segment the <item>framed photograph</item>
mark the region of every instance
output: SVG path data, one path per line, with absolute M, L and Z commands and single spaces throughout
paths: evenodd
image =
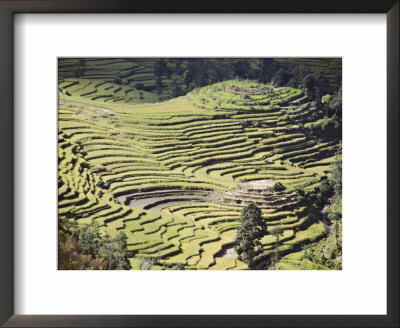
M 0 1 L 1 89 L 1 201 L 3 212 L 1 220 L 0 323 L 5 327 L 137 327 L 160 326 L 371 327 L 399 327 L 398 255 L 399 187 L 399 5 L 398 1 L 333 1 L 205 2 L 189 5 L 181 1 L 16 1 Z

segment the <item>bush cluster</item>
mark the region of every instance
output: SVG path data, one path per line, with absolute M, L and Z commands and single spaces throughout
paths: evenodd
M 94 223 L 93 224 L 81 226 L 74 225 L 67 227 L 62 227 L 59 230 L 58 246 L 59 250 L 58 262 L 60 270 L 130 270 L 130 265 L 128 259 L 132 254 L 127 249 L 127 238 L 124 232 L 119 232 L 116 237 L 112 238 L 107 235 L 101 235 L 98 225 Z

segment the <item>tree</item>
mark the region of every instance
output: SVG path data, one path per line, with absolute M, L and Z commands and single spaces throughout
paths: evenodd
M 258 263 L 257 257 L 262 254 L 261 239 L 267 232 L 267 228 L 262 216 L 261 210 L 257 206 L 255 203 L 251 202 L 246 206 L 244 207 L 241 213 L 240 220 L 241 224 L 238 229 L 235 241 L 235 251 L 237 252 L 239 259 L 246 263 L 250 269 L 255 269 Z
M 185 88 L 185 89 L 187 92 L 190 91 L 191 83 L 193 80 L 193 75 L 191 71 L 187 70 L 186 70 L 183 75 L 183 80 L 182 78 Z
M 279 68 L 279 64 L 274 60 L 270 58 L 264 58 L 260 60 L 260 65 L 259 63 L 260 70 L 258 80 L 262 83 L 266 83 L 270 82 L 275 73 Z
M 282 183 L 278 181 L 278 182 L 275 183 L 273 187 L 273 191 L 279 192 L 285 190 L 286 188 Z
M 82 250 L 81 250 L 77 239 L 70 234 L 59 230 L 58 237 L 58 270 L 107 270 L 107 263 L 103 259 L 97 258 L 87 254 L 83 254 Z
M 117 76 L 113 81 L 114 84 L 122 85 L 122 81 L 121 77 Z
M 329 181 L 325 176 L 324 178 L 320 184 L 318 188 L 320 191 L 323 197 L 329 198 L 332 197 L 333 193 L 333 188 Z
M 293 88 L 298 88 L 299 83 L 293 78 L 291 78 L 286 85 Z
M 296 64 L 292 70 L 291 69 L 291 74 L 292 74 L 295 81 L 302 81 L 304 77 L 305 73 L 305 69 L 304 65 L 300 64 L 297 65 Z
M 219 76 L 218 78 L 218 73 L 214 70 L 209 70 L 208 75 L 208 84 L 213 84 L 217 82 L 218 82 Z
M 134 87 L 138 90 L 144 90 L 145 88 L 144 84 L 139 82 L 137 83 L 135 83 Z
M 90 225 L 86 225 L 81 228 L 77 231 L 74 231 L 74 233 L 78 239 L 78 243 L 83 254 L 89 254 L 96 258 L 99 247 L 102 245 L 102 240 L 98 226 L 95 222 Z
M 162 80 L 160 76 L 158 76 L 156 80 L 156 89 L 158 94 L 161 94 L 163 90 L 163 85 Z
M 337 152 L 335 160 L 333 163 L 332 174 L 330 179 L 333 186 L 334 192 L 334 196 L 335 200 L 339 201 L 339 199 L 341 203 L 342 193 L 342 162 L 341 145 L 339 145 L 339 148 Z
M 277 228 L 272 229 L 270 233 L 272 233 L 270 234 L 276 237 L 276 244 L 275 248 L 279 247 L 279 242 L 280 242 L 279 238 L 282 233 L 283 235 L 284 230 L 280 227 L 275 227 Z
M 195 87 L 200 87 L 206 85 L 208 80 L 207 72 L 205 70 L 201 70 L 197 72 L 194 78 L 194 84 L 197 86 Z
M 272 255 L 271 262 L 271 267 L 272 267 L 278 262 L 279 258 L 279 251 L 280 241 L 280 237 L 284 232 L 283 228 L 277 227 L 273 229 L 272 229 L 270 233 L 272 235 L 276 237 L 276 240 L 274 250 L 274 254 Z
M 75 75 L 78 78 L 83 75 L 85 74 L 86 70 L 85 66 L 86 64 L 85 60 L 81 58 L 82 59 L 79 59 L 78 63 L 79 63 L 76 70 Z
M 217 58 L 215 62 L 214 61 L 214 65 L 213 69 L 217 76 L 217 80 L 220 81 L 233 77 L 232 76 L 231 66 L 226 64 L 226 60 L 222 58 Z
M 241 78 L 247 78 L 249 74 L 250 68 L 251 67 L 249 61 L 246 59 L 238 59 L 240 60 L 235 61 L 232 66 L 233 72 L 235 76 L 239 76 Z
M 322 96 L 321 101 L 321 103 L 325 105 L 329 105 L 330 102 L 332 98 L 333 97 L 329 94 L 325 94 L 327 95 Z
M 329 83 L 324 75 L 320 72 L 316 72 L 314 73 L 305 75 L 302 82 L 304 88 L 310 98 L 317 100 L 317 103 L 320 99 L 319 98 L 321 94 L 324 94 L 330 90 Z
M 170 62 L 175 64 L 175 68 L 177 72 L 178 71 L 182 68 L 181 67 L 183 60 L 183 58 L 170 58 L 169 60 Z
M 71 232 L 66 229 L 59 230 L 59 269 L 77 269 L 81 270 L 88 269 L 129 270 L 130 266 L 128 258 L 133 256 L 133 252 L 127 249 L 127 236 L 122 231 L 113 238 L 107 235 L 102 236 L 99 227 L 95 222 L 89 225 L 80 226 L 75 226 Z
M 162 58 L 155 62 L 154 67 L 154 72 L 157 77 L 161 77 L 163 75 L 167 75 L 168 73 L 168 68 L 166 63 L 163 58 Z
M 177 83 L 176 79 L 172 79 L 168 87 L 168 97 L 172 99 L 173 98 L 175 98 L 181 95 L 181 90 L 178 84 Z
M 316 83 L 315 76 L 312 74 L 308 74 L 303 78 L 303 82 L 302 83 L 304 88 L 308 94 L 309 96 L 313 97 L 314 95 L 314 89 L 316 85 Z
M 302 204 L 305 199 L 305 192 L 303 188 L 301 187 L 296 187 L 295 189 L 297 202 L 300 204 L 301 202 Z
M 128 270 L 130 267 L 128 259 L 128 252 L 126 251 L 127 247 L 127 237 L 124 232 L 121 231 L 116 237 L 112 239 L 107 234 L 103 239 L 102 245 L 99 249 L 99 256 L 105 260 L 108 264 L 108 270 Z
M 333 95 L 328 103 L 328 106 L 329 110 L 334 111 L 334 116 L 342 117 L 342 90 L 341 88 Z
M 287 71 L 282 68 L 275 73 L 275 74 L 272 79 L 273 84 L 279 87 L 282 86 L 286 85 L 289 81 L 291 77 L 291 76 Z

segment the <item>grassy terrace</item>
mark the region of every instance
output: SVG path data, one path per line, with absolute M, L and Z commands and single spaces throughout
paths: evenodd
M 154 65 L 157 60 L 153 58 L 143 59 L 137 60 L 133 58 L 87 58 L 83 60 L 78 58 L 64 58 L 59 60 L 59 91 L 64 95 L 72 98 L 81 96 L 90 101 L 94 101 L 98 103 L 123 104 L 131 102 L 140 103 L 153 103 L 167 99 L 165 89 L 159 96 L 155 91 L 157 78 L 154 71 Z M 172 78 L 179 79 L 179 75 L 174 72 L 168 77 L 163 75 L 162 80 L 163 85 L 167 85 Z M 176 70 L 176 64 L 167 60 L 166 63 L 169 68 Z M 186 68 L 187 62 L 183 61 L 181 65 L 182 70 Z M 136 87 L 138 82 L 142 85 L 139 91 Z M 119 84 L 115 83 L 115 78 L 119 78 Z
M 195 90 L 186 96 L 166 102 L 151 104 L 153 95 L 143 93 L 143 104 L 131 104 L 132 98 L 141 96 L 129 86 L 119 86 L 95 79 L 73 78 L 65 77 L 59 85 L 59 215 L 81 223 L 98 222 L 103 232 L 113 236 L 122 229 L 128 237 L 128 248 L 136 252 L 131 261 L 132 269 L 138 268 L 142 258 L 156 258 L 158 264 L 153 268 L 161 268 L 182 263 L 187 269 L 246 269 L 246 265 L 236 259 L 223 256 L 224 250 L 232 246 L 238 225 L 241 206 L 225 204 L 212 195 L 215 190 L 226 191 L 236 188 L 240 182 L 272 179 L 282 182 L 290 193 L 296 187 L 312 189 L 329 169 L 336 149 L 335 144 L 321 142 L 308 136 L 299 125 L 309 122 L 315 109 L 311 103 L 293 104 L 304 97 L 302 91 L 286 87 L 278 88 L 247 81 L 227 81 Z M 269 234 L 262 239 L 264 251 L 271 254 L 277 243 L 280 251 L 289 254 L 325 235 L 324 224 L 309 218 L 303 208 L 294 206 L 287 208 L 277 206 L 270 209 L 262 209 L 268 228 L 279 227 L 283 232 L 279 237 Z M 116 60 L 114 64 L 117 69 L 137 70 L 123 62 Z M 146 200 L 143 206 L 132 207 L 128 204 L 141 204 L 139 200 Z M 295 262 L 288 261 L 280 265 L 294 266 Z

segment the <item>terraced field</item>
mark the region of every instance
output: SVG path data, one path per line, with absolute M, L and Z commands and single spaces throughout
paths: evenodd
M 154 68 L 157 59 L 153 58 L 144 59 L 126 58 L 87 58 L 83 59 L 75 58 L 61 58 L 59 61 L 59 92 L 64 95 L 73 99 L 77 97 L 83 98 L 87 101 L 94 101 L 100 103 L 114 103 L 118 104 L 131 103 L 153 103 L 167 99 L 166 88 L 159 95 L 156 91 L 157 86 Z M 160 82 L 166 87 L 171 79 L 177 79 L 180 86 L 183 83 L 176 72 L 177 63 L 172 59 L 166 61 L 166 68 L 169 68 L 171 72 L 168 76 L 163 75 Z M 187 67 L 187 62 L 183 61 L 178 64 L 179 70 L 183 70 Z
M 314 189 L 329 170 L 338 146 L 332 142 L 322 142 L 311 136 L 303 125 L 318 118 L 315 107 L 300 90 L 287 87 L 277 88 L 248 81 L 226 81 L 194 90 L 186 96 L 155 104 L 132 105 L 130 99 L 140 96 L 134 89 L 92 79 L 65 77 L 59 84 L 58 179 L 59 216 L 83 224 L 96 221 L 111 237 L 124 230 L 128 238 L 128 248 L 135 252 L 130 261 L 132 269 L 139 269 L 143 259 L 153 258 L 156 262 L 151 269 L 173 268 L 180 265 L 187 269 L 246 269 L 247 265 L 235 258 L 232 249 L 242 207 L 250 201 L 256 202 L 261 208 L 268 229 L 282 228 L 280 236 L 269 234 L 263 237 L 262 244 L 266 254 L 272 254 L 278 248 L 281 254 L 289 254 L 325 236 L 325 224 L 308 215 L 307 209 L 297 205 L 295 188 Z M 246 184 L 261 180 L 280 181 L 287 189 L 269 195 L 242 188 Z M 143 92 L 144 102 L 154 96 Z M 103 79 L 108 79 L 109 70 L 105 70 Z M 127 64 L 116 62 L 115 66 Z
M 189 58 L 165 58 L 165 71 L 160 76 L 161 90 L 157 91 L 157 76 L 155 66 L 159 59 L 155 58 L 60 58 L 58 64 L 59 93 L 75 101 L 77 97 L 92 102 L 114 104 L 139 103 L 139 104 L 152 103 L 168 100 L 167 87 L 171 80 L 176 80 L 179 87 L 185 90 L 184 71 L 198 66 Z M 340 87 L 342 62 L 340 58 L 276 58 L 275 61 L 285 67 L 296 65 L 301 68 L 302 76 L 312 72 L 321 72 L 333 88 Z M 198 70 L 214 70 L 216 66 L 230 67 L 234 65 L 234 59 L 207 58 L 208 64 L 204 64 Z M 250 68 L 253 72 L 253 78 L 257 78 L 261 59 L 253 58 L 246 58 Z M 208 84 L 203 81 L 197 81 L 197 86 Z M 214 82 L 227 79 L 218 77 Z
M 327 78 L 332 86 L 340 86 L 341 82 L 342 61 L 341 58 L 301 58 L 303 59 L 295 58 L 277 58 L 275 60 L 281 63 L 286 63 L 290 64 L 299 65 L 307 72 L 323 72 L 325 77 Z

